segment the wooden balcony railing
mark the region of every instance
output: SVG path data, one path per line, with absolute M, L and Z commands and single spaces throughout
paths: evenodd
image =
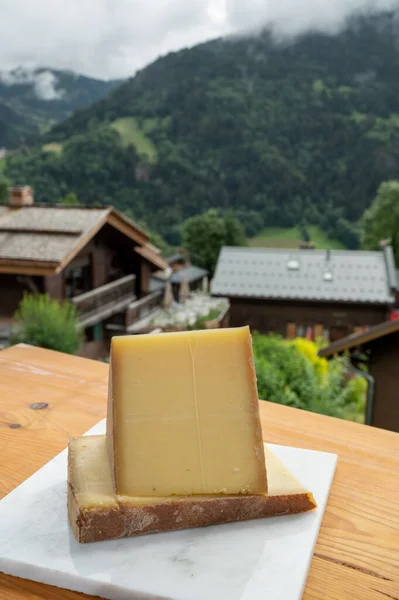
M 136 275 L 129 275 L 110 283 L 74 297 L 71 300 L 79 310 L 80 316 L 80 322 L 82 326 L 87 327 L 111 316 L 114 314 L 127 308 L 135 299 Z
M 142 319 L 158 308 L 162 305 L 163 295 L 163 291 L 156 291 L 142 298 L 131 303 L 126 311 L 126 319 L 125 324 L 127 328 L 139 320 Z

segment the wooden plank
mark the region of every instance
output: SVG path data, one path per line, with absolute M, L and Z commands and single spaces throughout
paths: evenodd
M 303 600 L 399 600 L 399 434 L 326 417 L 261 401 L 260 407 L 264 438 L 268 442 L 333 452 L 339 455 L 338 466 L 327 509 L 317 544 Z M 69 436 L 82 434 L 106 415 L 107 364 L 25 346 L 17 346 L 0 352 L 0 497 L 9 492 L 65 447 Z M 90 597 L 20 579 L 0 575 L 0 600 L 74 599 Z M 49 402 L 48 409 L 35 411 L 30 408 L 31 402 Z M 23 427 L 10 430 L 9 423 L 20 423 Z

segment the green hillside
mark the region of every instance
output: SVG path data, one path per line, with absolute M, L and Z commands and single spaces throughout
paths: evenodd
M 122 143 L 125 147 L 130 145 L 134 146 L 138 154 L 146 158 L 152 164 L 156 162 L 157 158 L 157 149 L 147 134 L 156 125 L 156 121 L 147 120 L 141 128 L 136 119 L 132 117 L 126 117 L 115 120 L 110 126 L 116 130 L 120 136 Z
M 339 34 L 308 33 L 288 42 L 280 43 L 269 30 L 255 36 L 212 41 L 162 57 L 110 93 L 107 97 L 54 126 L 37 149 L 7 159 L 6 174 L 11 181 L 25 181 L 31 184 L 42 201 L 52 201 L 70 191 L 87 203 L 111 202 L 148 222 L 172 244 L 179 244 L 178 227 L 187 217 L 212 208 L 231 209 L 244 224 L 248 238 L 267 227 L 292 228 L 303 220 L 316 226 L 330 238 L 352 248 L 357 246 L 356 223 L 370 204 L 381 181 L 397 177 L 399 170 L 399 38 L 396 13 L 386 12 L 351 18 Z M 45 143 L 63 143 L 63 153 L 42 152 Z
M 273 227 L 265 228 L 255 236 L 248 240 L 249 245 L 253 247 L 278 248 L 298 248 L 300 243 L 303 239 L 300 228 L 296 226 L 291 228 L 281 228 Z M 315 245 L 317 249 L 344 249 L 344 245 L 339 241 L 330 239 L 318 226 L 307 226 L 307 230 L 309 234 L 310 240 Z
M 42 149 L 46 152 L 53 152 L 57 154 L 61 154 L 63 150 L 63 144 L 55 142 L 51 143 L 48 143 L 43 145 Z

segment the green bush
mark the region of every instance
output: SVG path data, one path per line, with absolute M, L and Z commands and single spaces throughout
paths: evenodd
M 12 335 L 10 339 L 11 344 L 24 343 L 70 354 L 74 354 L 80 347 L 82 340 L 82 332 L 78 322 L 78 313 L 76 307 L 67 300 L 61 303 L 44 295 L 26 293 L 15 315 L 17 323 L 16 331 Z
M 360 376 L 348 377 L 349 365 L 346 357 L 334 359 L 322 365 L 311 356 L 305 344 L 285 341 L 280 336 L 274 335 L 265 336 L 255 333 L 253 337 L 253 345 L 258 384 L 259 398 L 290 406 L 336 417 L 361 421 L 364 413 L 366 386 Z

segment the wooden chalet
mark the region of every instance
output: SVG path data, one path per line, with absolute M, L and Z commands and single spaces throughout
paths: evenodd
M 387 320 L 395 303 L 395 296 L 398 287 L 392 248 L 387 245 L 383 250 L 374 252 L 306 249 L 292 250 L 253 248 L 225 247 L 221 250 L 211 288 L 212 295 L 228 297 L 230 301 L 230 322 L 232 326 L 250 325 L 252 329 L 265 333 L 275 332 L 287 337 L 306 336 L 314 339 L 320 337 L 333 341 Z
M 25 291 L 44 293 L 57 300 L 69 299 L 77 306 L 85 333 L 86 343 L 80 354 L 95 358 L 105 355 L 114 324 L 120 330 L 127 329 L 137 319 L 155 309 L 162 301 L 162 292 L 151 293 L 150 284 L 152 272 L 169 269 L 169 265 L 161 255 L 159 250 L 150 244 L 148 234 L 133 222 L 113 208 L 70 207 L 63 205 L 47 205 L 35 203 L 32 190 L 28 186 L 10 189 L 9 205 L 0 207 L 0 335 L 5 339 L 12 325 L 13 316 Z
M 384 429 L 399 432 L 399 320 L 385 322 L 370 328 L 363 332 L 346 337 L 335 342 L 319 351 L 320 356 L 329 358 L 347 352 L 354 367 L 358 368 L 364 363 L 367 367 L 367 373 L 363 375 L 368 379 L 368 394 L 366 414 L 366 423 Z

